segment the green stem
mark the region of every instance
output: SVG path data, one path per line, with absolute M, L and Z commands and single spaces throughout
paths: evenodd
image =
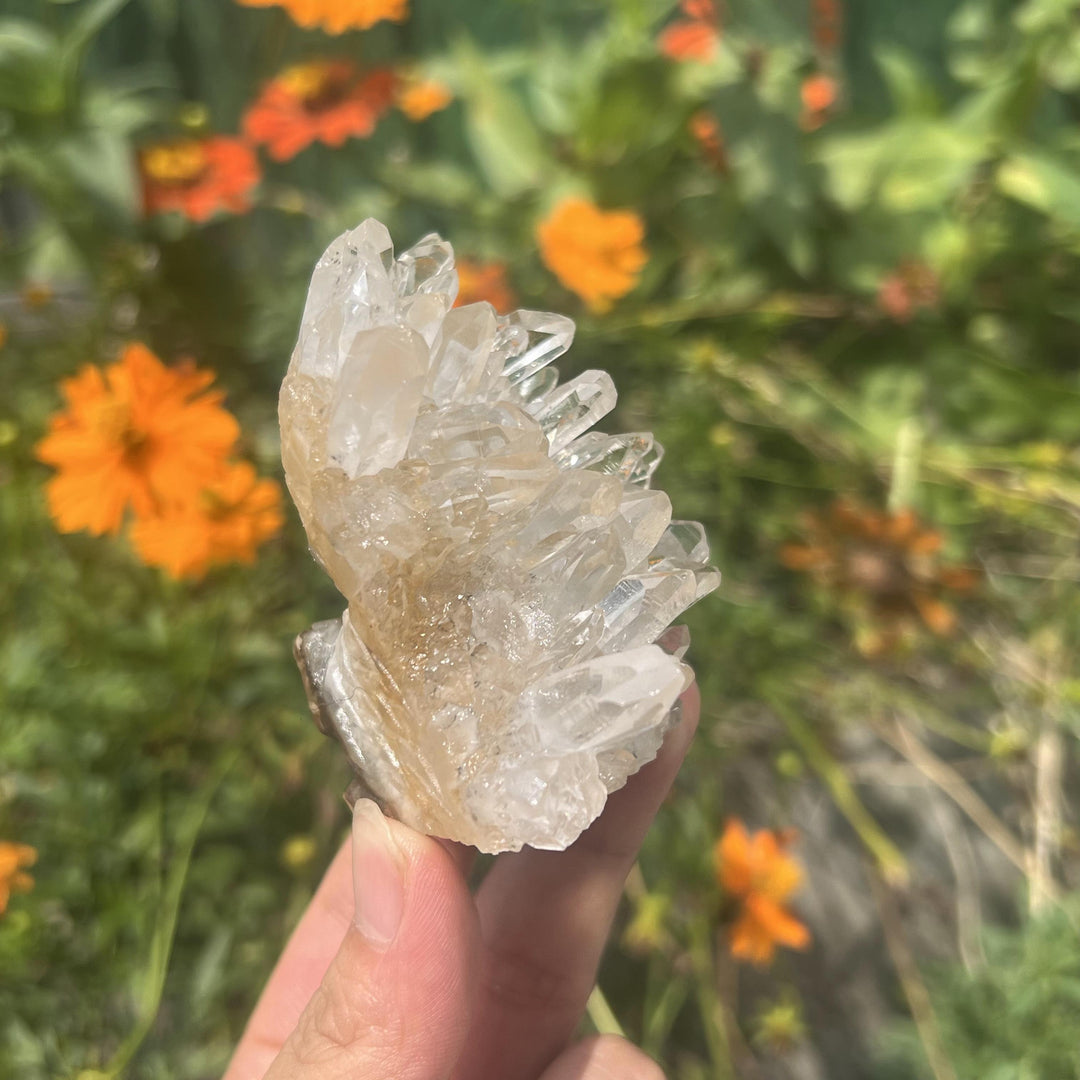
M 145 968 L 139 981 L 136 1005 L 137 1018 L 133 1027 L 104 1070 L 99 1074 L 103 1080 L 115 1080 L 127 1069 L 155 1022 L 161 1003 L 183 892 L 195 845 L 213 798 L 226 774 L 238 755 L 236 751 L 230 751 L 218 760 L 207 783 L 185 809 L 178 823 L 175 848 L 159 901 L 158 913 Z
M 843 766 L 826 747 L 812 727 L 775 694 L 768 694 L 767 700 L 784 724 L 789 734 L 799 747 L 807 761 L 825 784 L 837 808 L 847 820 L 877 863 L 884 878 L 891 883 L 901 883 L 907 880 L 908 873 L 906 860 L 900 851 L 885 834 L 859 798 L 845 772 Z
M 610 1006 L 600 987 L 595 985 L 586 1005 L 588 1015 L 598 1034 L 612 1034 L 625 1038 L 626 1034 Z

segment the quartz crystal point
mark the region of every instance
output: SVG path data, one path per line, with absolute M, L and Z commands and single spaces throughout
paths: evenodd
M 670 501 L 648 485 L 662 452 L 649 434 L 605 435 L 590 430 L 616 403 L 615 387 L 605 371 L 587 371 L 562 385 L 550 363 L 570 348 L 575 324 L 561 315 L 520 310 L 501 317 L 485 302 L 452 309 L 458 286 L 451 246 L 432 234 L 395 259 L 387 228 L 370 219 L 333 242 L 315 267 L 297 344 L 279 396 L 282 450 L 287 481 L 316 557 L 348 602 L 342 618 L 316 624 L 297 640 L 297 655 L 319 725 L 342 743 L 358 776 L 349 793 L 372 795 L 390 813 L 420 831 L 474 845 L 485 851 L 567 847 L 599 814 L 608 795 L 656 754 L 690 672 L 681 661 L 688 638 L 670 624 L 685 608 L 718 585 L 701 525 L 671 520 Z

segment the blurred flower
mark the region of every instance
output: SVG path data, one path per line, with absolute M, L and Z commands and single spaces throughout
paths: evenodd
M 580 296 L 593 311 L 601 313 L 609 309 L 614 301 L 632 290 L 649 256 L 643 246 L 644 224 L 637 214 L 629 210 L 603 211 L 585 198 L 569 197 L 561 201 L 537 227 L 537 236 L 542 260 L 564 286 Z
M 258 478 L 253 466 L 246 462 L 230 463 L 220 477 L 189 498 L 169 506 L 161 514 L 136 518 L 130 528 L 130 538 L 135 551 L 147 565 L 160 567 L 176 579 L 199 579 L 214 565 L 229 562 L 251 563 L 259 546 L 279 532 L 283 522 L 280 488 L 274 480 Z
M 804 520 L 807 543 L 790 543 L 781 548 L 780 559 L 787 568 L 811 574 L 819 583 L 839 594 L 862 622 L 870 621 L 856 642 L 866 655 L 881 655 L 911 635 L 920 622 L 936 634 L 945 635 L 953 630 L 956 620 L 955 611 L 941 599 L 942 593 L 969 593 L 978 582 L 977 572 L 963 567 L 939 565 L 942 534 L 924 527 L 910 508 L 894 513 L 873 511 L 846 500 L 837 500 L 826 513 L 809 513 Z
M 281 856 L 282 861 L 288 869 L 299 872 L 309 866 L 318 853 L 318 847 L 314 838 L 306 834 L 292 836 L 286 840 L 282 847 Z
M 896 322 L 907 323 L 919 309 L 934 309 L 940 301 L 940 285 L 936 273 L 926 264 L 916 260 L 904 260 L 882 281 L 877 296 L 878 307 Z
M 130 344 L 117 362 L 104 369 L 86 364 L 78 374 L 60 383 L 67 407 L 51 419 L 48 434 L 36 445 L 37 458 L 59 470 L 47 485 L 49 511 L 58 529 L 64 533 L 85 529 L 93 534 L 118 533 L 127 508 L 142 516 L 158 513 L 172 502 L 190 498 L 221 472 L 223 463 L 240 433 L 236 420 L 221 405 L 222 393 L 207 390 L 215 373 L 197 369 L 190 363 L 167 369 L 143 344 Z
M 396 79 L 390 69 L 376 69 L 361 77 L 355 65 L 345 60 L 321 60 L 288 68 L 267 84 L 258 98 L 247 110 L 243 122 L 245 134 L 254 142 L 266 144 L 270 156 L 278 161 L 289 160 L 317 140 L 331 146 L 341 146 L 349 137 L 367 137 L 373 133 L 378 120 L 392 102 Z
M 347 30 L 361 30 L 366 29 L 383 20 L 402 22 L 408 17 L 408 0 L 237 0 L 241 5 L 255 7 L 279 6 L 284 8 L 295 22 L 302 27 L 318 27 L 331 34 L 339 34 Z
M 646 955 L 653 952 L 665 951 L 674 945 L 674 940 L 666 927 L 671 907 L 671 898 L 663 894 L 646 892 L 634 899 L 634 913 L 622 936 L 622 944 L 629 952 L 639 955 Z
M 409 120 L 416 122 L 422 121 L 435 112 L 446 108 L 453 99 L 453 94 L 447 86 L 435 80 L 404 81 L 398 91 L 397 105 Z
M 9 335 L 9 331 L 6 323 L 0 322 L 0 351 L 6 346 Z
M 815 130 L 825 122 L 829 111 L 836 102 L 838 94 L 838 86 L 834 78 L 823 73 L 819 73 L 804 79 L 800 89 L 802 108 L 800 124 L 805 130 Z
M 48 305 L 53 299 L 55 294 L 51 286 L 43 282 L 30 282 L 23 286 L 20 292 L 20 299 L 24 307 L 31 311 L 36 311 Z
M 789 1052 L 806 1036 L 806 1029 L 801 1008 L 797 1000 L 782 1000 L 774 1003 L 758 1014 L 753 1040 L 763 1049 L 772 1054 Z
M 203 139 L 179 139 L 146 147 L 140 151 L 139 160 L 143 183 L 144 205 L 147 215 L 177 210 L 194 221 L 204 221 L 220 209 L 242 214 L 250 208 L 250 192 L 260 180 L 260 171 L 255 153 L 247 143 L 240 139 L 221 136 L 211 136 Z
M 826 55 L 833 54 L 839 45 L 843 12 L 840 0 L 812 0 L 811 9 L 811 33 L 814 44 L 820 52 Z
M 720 38 L 717 14 L 712 0 L 682 0 L 680 6 L 686 18 L 680 19 L 668 25 L 660 34 L 657 41 L 659 51 L 672 60 L 708 62 L 715 57 Z
M 730 927 L 730 950 L 735 958 L 763 965 L 771 962 L 777 945 L 798 949 L 806 948 L 811 941 L 809 931 L 785 906 L 789 897 L 802 883 L 802 871 L 799 864 L 785 852 L 791 841 L 791 834 L 764 830 L 749 835 L 743 822 L 731 818 L 714 849 L 714 859 L 718 880 L 728 900 L 734 901 L 734 914 Z
M 720 123 L 715 116 L 706 110 L 699 110 L 692 115 L 689 122 L 689 130 L 698 145 L 705 160 L 720 173 L 727 173 L 728 165 Z
M 506 268 L 502 262 L 488 262 L 484 263 L 460 257 L 456 262 L 459 284 L 459 290 L 454 306 L 460 306 L 483 301 L 490 303 L 499 313 L 510 312 L 517 304 L 516 298 L 506 279 Z
M 24 872 L 26 868 L 34 865 L 37 859 L 37 850 L 28 845 L 4 841 L 0 841 L 0 916 L 6 911 L 12 892 L 28 892 L 33 888 L 34 880 L 31 875 Z

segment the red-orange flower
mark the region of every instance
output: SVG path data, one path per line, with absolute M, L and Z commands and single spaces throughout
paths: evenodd
M 459 258 L 456 262 L 459 284 L 459 290 L 454 306 L 461 306 L 483 301 L 490 303 L 499 313 L 510 312 L 517 304 L 516 298 L 506 279 L 506 267 L 500 262 L 480 262 Z
M 658 48 L 665 56 L 677 61 L 693 61 L 707 62 L 715 57 L 720 38 L 717 14 L 712 0 L 682 0 L 681 7 L 686 17 L 669 24 L 660 34 L 657 40 Z
M 537 236 L 542 260 L 564 286 L 578 295 L 596 312 L 601 313 L 609 309 L 614 301 L 632 290 L 649 256 L 643 246 L 644 223 L 637 214 L 630 210 L 603 211 L 587 199 L 572 196 L 559 203 L 537 227 Z
M 260 180 L 260 171 L 255 153 L 248 144 L 239 139 L 212 135 L 202 139 L 179 139 L 149 146 L 140 150 L 139 161 L 143 184 L 144 206 L 146 214 L 177 211 L 196 221 L 204 221 L 220 209 L 242 214 L 250 208 L 250 193 Z
M 34 885 L 33 877 L 25 872 L 25 868 L 33 866 L 37 859 L 37 851 L 28 845 L 4 841 L 0 841 L 0 916 L 6 911 L 12 892 L 28 892 Z
M 435 112 L 446 108 L 453 99 L 453 94 L 447 86 L 435 80 L 410 81 L 403 82 L 398 92 L 397 101 L 398 107 L 409 120 L 416 122 L 422 121 Z
M 806 130 L 814 130 L 824 123 L 838 96 L 838 86 L 836 80 L 822 72 L 806 78 L 801 85 L 800 94 L 802 103 L 801 126 Z
M 339 34 L 347 30 L 361 30 L 366 29 L 383 20 L 398 22 L 404 21 L 408 15 L 408 0 L 237 0 L 244 6 L 259 7 L 278 6 L 283 7 L 297 24 L 304 27 L 318 27 L 331 34 Z
M 730 950 L 735 958 L 763 965 L 772 961 L 777 944 L 797 949 L 805 949 L 811 940 L 808 928 L 786 909 L 787 900 L 802 882 L 802 867 L 786 852 L 791 840 L 790 834 L 764 830 L 749 835 L 743 823 L 736 819 L 730 819 L 714 849 L 714 861 L 718 880 L 728 899 L 735 904 L 735 912 L 730 927 Z
M 219 478 L 185 502 L 170 506 L 161 515 L 136 519 L 128 532 L 134 549 L 147 565 L 160 567 L 175 578 L 199 579 L 213 565 L 235 561 L 251 563 L 260 545 L 279 531 L 283 523 L 280 488 L 275 481 L 258 477 L 253 467 L 245 461 L 229 464 Z
M 250 140 L 266 145 L 270 156 L 278 161 L 288 160 L 317 140 L 332 146 L 341 146 L 347 139 L 367 137 L 374 132 L 377 122 L 393 100 L 396 78 L 389 69 L 376 69 L 362 76 L 352 62 L 341 60 L 322 60 L 291 67 L 269 82 L 244 116 L 244 132 Z
M 943 541 L 940 533 L 925 527 L 910 508 L 893 513 L 875 511 L 846 500 L 838 500 L 824 513 L 809 513 L 804 519 L 806 542 L 785 544 L 780 553 L 781 562 L 788 568 L 810 574 L 820 584 L 833 591 L 858 626 L 857 645 L 866 655 L 879 655 L 911 638 L 920 622 L 937 635 L 951 634 L 956 624 L 956 613 L 943 597 L 972 591 L 979 579 L 975 571 L 962 566 L 941 566 L 939 556 Z
M 207 390 L 215 375 L 186 363 L 169 369 L 142 344 L 130 344 L 117 362 L 104 369 L 90 364 L 60 385 L 67 407 L 51 419 L 48 434 L 36 445 L 37 458 L 59 470 L 46 486 L 49 509 L 56 526 L 65 533 L 84 529 L 94 534 L 118 533 L 127 509 L 144 516 L 160 513 L 163 507 L 189 498 L 218 475 L 240 432 L 236 421 L 221 405 L 222 392 Z

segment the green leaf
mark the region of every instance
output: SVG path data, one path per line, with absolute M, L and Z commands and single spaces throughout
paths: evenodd
M 129 0 L 87 0 L 69 25 L 65 34 L 62 45 L 65 63 L 73 63 L 78 64 L 85 50 L 106 24 L 127 4 Z
M 42 27 L 22 20 L 8 19 L 0 22 L 0 106 L 18 112 L 40 114 L 54 113 L 62 108 L 64 99 L 63 84 L 59 69 L 59 44 L 56 38 Z
M 53 148 L 52 157 L 57 166 L 68 176 L 75 187 L 110 212 L 124 218 L 134 218 L 138 207 L 138 192 L 132 152 L 128 142 L 122 135 L 102 129 L 91 129 L 67 136 Z
M 1065 162 L 1044 152 L 1031 152 L 1012 155 L 1003 162 L 997 172 L 996 178 L 999 189 L 1011 198 L 1037 209 L 1072 229 L 1080 229 L 1080 175 Z
M 875 58 L 887 85 L 897 114 L 902 117 L 923 116 L 933 116 L 939 111 L 940 102 L 933 88 L 933 82 L 927 73 L 909 53 L 897 48 L 884 46 L 875 50 Z
M 466 133 L 474 156 L 490 188 L 501 197 L 512 198 L 540 186 L 549 165 L 537 129 L 517 94 L 494 78 L 479 53 L 468 43 L 458 49 L 466 113 Z

